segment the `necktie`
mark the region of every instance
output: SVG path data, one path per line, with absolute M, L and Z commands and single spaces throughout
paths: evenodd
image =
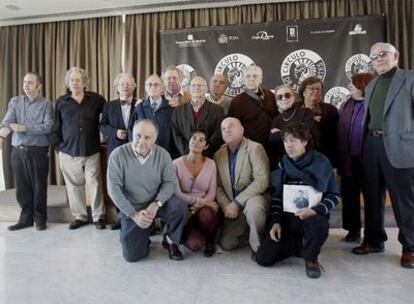
M 156 102 L 152 102 L 151 105 L 151 109 L 152 107 L 153 112 L 155 112 L 157 108 L 157 103 Z

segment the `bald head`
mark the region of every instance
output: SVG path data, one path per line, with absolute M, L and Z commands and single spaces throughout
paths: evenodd
M 145 119 L 139 121 L 134 125 L 133 130 L 133 145 L 134 149 L 139 155 L 143 156 L 147 156 L 155 142 L 158 133 L 158 129 L 152 120 Z
M 221 124 L 221 129 L 223 140 L 232 150 L 236 148 L 240 143 L 243 137 L 244 131 L 244 129 L 240 122 L 241 121 L 236 118 L 232 117 L 227 117 L 229 118 L 224 119 Z

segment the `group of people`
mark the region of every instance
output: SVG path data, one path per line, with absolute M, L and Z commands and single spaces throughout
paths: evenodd
M 182 72 L 174 66 L 167 67 L 161 77 L 153 73 L 145 81 L 146 98 L 142 100 L 133 97 L 136 84 L 133 75 L 121 73 L 113 81 L 120 98 L 107 103 L 101 95 L 87 90 L 88 79 L 85 70 L 75 67 L 68 70 L 65 79 L 67 94 L 58 98 L 54 106 L 40 95 L 42 80 L 38 73 L 26 73 L 23 86 L 24 95 L 11 98 L 5 118 L 0 125 L 0 143 L 12 132 L 12 150 L 11 161 L 16 180 L 16 196 L 22 209 L 19 221 L 7 229 L 14 231 L 35 225 L 37 230 L 45 230 L 47 219 L 47 187 L 49 142 L 56 147 L 74 221 L 70 223 L 69 229 L 76 229 L 88 224 L 85 189 L 90 202 L 93 222 L 98 230 L 106 227 L 100 161 L 100 131 L 107 141 L 107 190 L 119 213 L 119 222 L 111 227 L 119 230 L 123 257 L 131 263 L 149 255 L 150 234 L 156 218 L 161 218 L 165 224 L 162 245 L 174 261 L 184 259 L 178 245 L 183 244 L 192 251 L 203 250 L 205 256 L 210 257 L 215 253 L 217 243 L 226 251 L 249 245 L 252 259 L 262 266 L 269 266 L 290 256 L 304 257 L 307 277 L 319 278 L 321 274 L 318 257 L 329 232 L 329 212 L 343 199 L 343 226 L 348 232 L 345 241 L 359 241 L 361 228 L 360 195 L 364 197 L 365 222 L 363 242 L 351 252 L 359 255 L 383 251 L 387 237 L 384 228 L 384 203 L 385 189 L 389 191 L 402 245 L 401 266 L 414 269 L 414 72 L 397 68 L 399 52 L 389 43 L 377 43 L 371 47 L 370 57 L 378 76 L 364 73 L 354 75 L 349 85 L 352 97 L 339 108 L 323 102 L 323 81 L 312 76 L 302 81 L 298 95 L 287 85 L 276 86 L 274 93 L 262 86 L 263 73 L 260 67 L 251 64 L 244 73 L 244 92 L 231 99 L 224 95 L 228 82 L 224 75 L 214 75 L 210 80 L 210 93 L 206 80 L 198 76 L 192 79 L 188 92 L 181 87 Z M 293 187 L 301 187 L 296 198 L 291 197 Z M 296 206 L 294 213 L 286 211 L 289 202 Z M 336 170 L 340 174 L 341 188 L 337 184 Z

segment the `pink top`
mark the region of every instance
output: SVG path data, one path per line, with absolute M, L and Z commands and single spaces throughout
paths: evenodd
M 204 164 L 197 177 L 195 179 L 186 166 L 184 160 L 185 155 L 179 158 L 174 160 L 173 163 L 177 178 L 178 183 L 175 195 L 189 204 L 193 204 L 197 202 L 202 202 L 202 203 L 214 201 L 216 196 L 217 185 L 216 180 L 217 172 L 215 163 L 211 158 L 206 158 Z

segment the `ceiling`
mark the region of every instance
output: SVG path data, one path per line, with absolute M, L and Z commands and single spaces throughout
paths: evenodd
M 271 1 L 249 0 L 245 1 L 207 0 L 141 0 L 137 1 L 129 0 L 73 0 L 69 1 L 65 0 L 0 0 L 0 26 L 58 21 L 118 15 L 127 14 L 134 14 L 161 11 L 215 7 L 220 7 L 251 4 L 258 3 L 284 2 L 305 1 L 303 0 L 277 0 Z

